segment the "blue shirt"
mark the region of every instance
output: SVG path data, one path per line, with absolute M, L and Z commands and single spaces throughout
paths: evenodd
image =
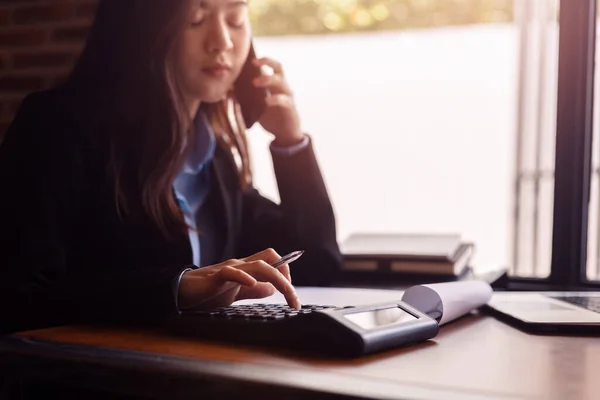
M 194 135 L 193 148 L 186 160 L 182 169 L 174 181 L 174 191 L 189 228 L 189 236 L 193 257 L 193 263 L 196 267 L 201 265 L 201 249 L 198 231 L 198 224 L 199 210 L 207 199 L 211 185 L 210 180 L 211 176 L 210 167 L 216 148 L 216 141 L 214 133 L 207 118 L 201 110 L 194 121 Z

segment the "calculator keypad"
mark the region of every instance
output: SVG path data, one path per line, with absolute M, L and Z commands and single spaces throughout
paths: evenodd
M 197 315 L 202 315 L 217 318 L 243 319 L 262 320 L 281 320 L 301 315 L 311 314 L 314 311 L 336 308 L 335 306 L 325 305 L 303 305 L 299 311 L 284 304 L 251 304 L 249 305 L 237 305 L 225 307 L 221 307 L 213 310 L 198 312 Z

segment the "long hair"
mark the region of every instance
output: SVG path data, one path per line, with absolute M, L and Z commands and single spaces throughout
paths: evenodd
M 130 214 L 141 202 L 142 209 L 167 237 L 174 228 L 188 229 L 173 193 L 173 183 L 187 156 L 186 145 L 193 142 L 192 122 L 175 79 L 172 53 L 177 39 L 187 23 L 190 0 L 101 0 L 85 48 L 66 85 L 80 95 L 101 128 L 99 132 L 108 135 L 111 155 L 108 170 L 115 187 L 115 202 L 120 214 Z M 245 187 L 250 181 L 250 170 L 244 134 L 231 125 L 227 113 L 232 108 L 228 100 L 218 104 L 205 105 L 220 145 L 227 149 L 237 163 L 240 174 L 240 184 Z

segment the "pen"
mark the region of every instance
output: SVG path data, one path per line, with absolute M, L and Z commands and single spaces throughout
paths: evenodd
M 303 255 L 304 251 L 302 250 L 300 251 L 296 251 L 284 256 L 279 260 L 271 265 L 276 268 L 284 264 L 289 264 L 295 261 Z

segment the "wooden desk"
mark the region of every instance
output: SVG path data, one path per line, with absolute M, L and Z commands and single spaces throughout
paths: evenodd
M 422 399 L 526 398 L 539 399 L 600 399 L 600 342 L 597 338 L 538 336 L 529 335 L 487 316 L 469 316 L 443 328 L 434 341 L 409 348 L 348 361 L 322 358 L 310 358 L 295 354 L 223 345 L 175 338 L 150 330 L 130 330 L 118 328 L 65 327 L 23 333 L 0 340 L 0 360 L 10 363 L 11 370 L 25 376 L 39 376 L 69 382 L 79 381 L 86 385 L 167 398 L 206 398 L 212 396 L 220 398 L 276 398 L 283 399 L 306 398 L 335 398 Z

